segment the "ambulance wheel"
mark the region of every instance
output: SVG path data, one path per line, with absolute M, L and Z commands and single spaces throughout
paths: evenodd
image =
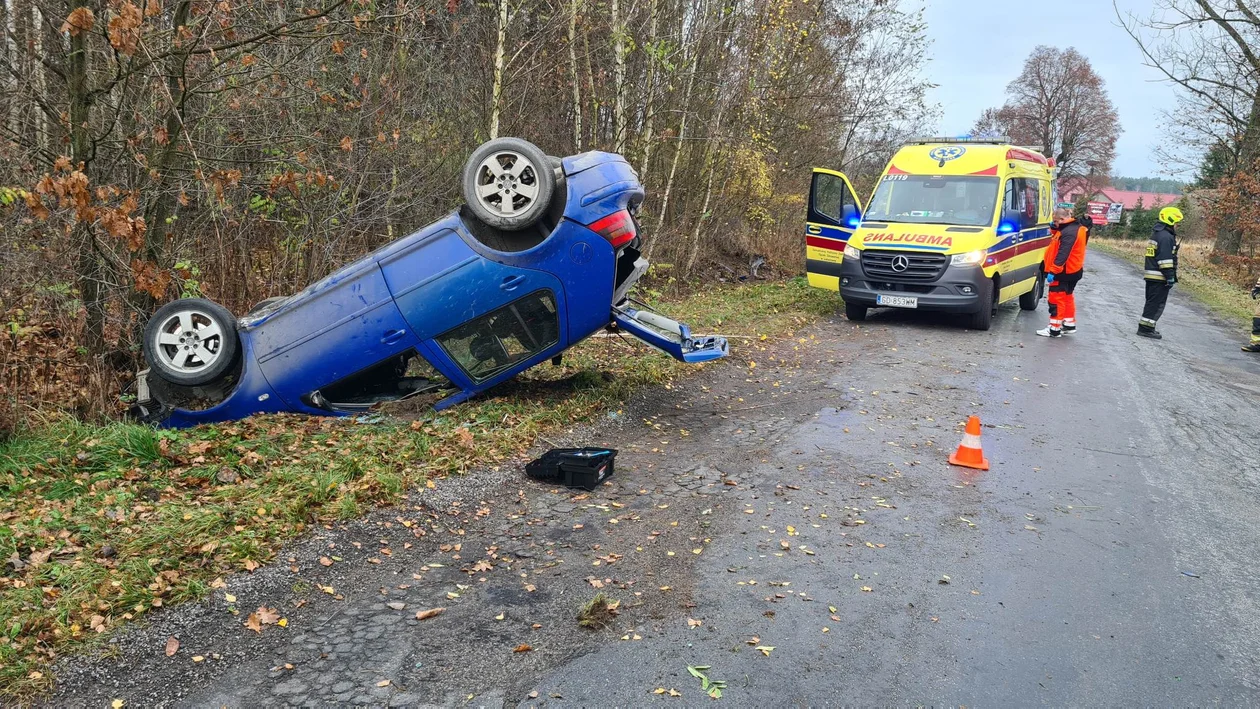
M 1019 299 L 1020 308 L 1025 311 L 1035 311 L 1043 295 L 1045 286 L 1043 274 L 1039 274 L 1033 289 L 1027 293 L 1021 295 Z
M 845 313 L 848 320 L 856 322 L 860 322 L 866 319 L 868 311 L 868 307 L 846 302 L 845 305 Z
M 994 297 L 994 285 L 992 281 L 986 280 L 981 282 L 978 301 L 982 304 L 980 310 L 971 315 L 969 323 L 971 329 L 982 331 L 988 331 L 991 327 L 996 304 Z

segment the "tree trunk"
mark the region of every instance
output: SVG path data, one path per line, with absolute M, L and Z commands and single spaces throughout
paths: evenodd
M 697 68 L 693 64 L 690 69 L 684 91 L 681 117 L 676 149 L 672 159 L 670 168 L 662 196 L 656 231 L 661 232 L 667 216 L 668 207 L 681 155 L 687 136 L 687 130 L 689 123 L 691 102 Z M 684 66 L 693 63 L 689 52 L 690 42 L 684 48 Z M 650 240 L 645 249 L 645 256 L 649 258 L 658 239 Z
M 626 68 L 625 53 L 626 28 L 620 13 L 618 0 L 611 0 L 610 4 L 611 14 L 611 28 L 613 33 L 614 53 L 614 138 L 613 142 L 614 152 L 624 153 L 627 138 L 625 108 L 625 80 Z
M 156 184 L 152 186 L 157 194 L 146 214 L 147 227 L 142 258 L 163 268 L 169 265 L 169 258 L 165 252 L 168 241 L 168 222 L 174 211 L 177 197 L 171 174 L 182 165 L 183 153 L 178 146 L 186 128 L 183 118 L 184 106 L 188 89 L 184 69 L 187 59 L 187 52 L 176 52 L 167 61 L 166 75 L 168 108 L 164 120 L 164 128 L 167 134 L 167 141 L 150 165 L 150 173 L 156 176 Z M 176 34 L 188 22 L 191 12 L 192 0 L 184 0 L 176 7 L 172 25 Z
M 658 58 L 652 54 L 658 49 L 654 46 L 651 52 L 646 53 L 648 68 L 645 95 L 643 103 L 644 117 L 641 148 L 642 160 L 640 170 L 640 181 L 646 184 L 652 148 L 654 143 L 653 128 L 654 109 L 653 100 L 655 88 Z M 648 35 L 645 41 L 650 44 L 656 42 L 658 27 L 658 0 L 650 0 L 649 9 L 650 17 Z
M 65 66 L 69 125 L 71 160 L 75 169 L 83 169 L 91 181 L 92 144 L 90 124 L 90 97 L 88 83 L 87 33 L 81 32 L 69 38 L 70 49 Z M 86 222 L 77 222 L 74 227 L 74 242 L 78 250 L 77 278 L 80 294 L 85 310 L 85 321 L 82 344 L 92 354 L 100 354 L 104 348 L 104 330 L 105 308 L 101 288 L 102 264 L 94 244 L 93 226 Z M 87 5 L 87 0 L 71 0 L 69 6 L 70 12 Z M 34 29 L 36 39 L 43 33 L 37 25 Z
M 489 139 L 499 138 L 500 121 L 504 73 L 505 49 L 509 16 L 508 9 L 508 0 L 499 0 L 499 8 L 496 43 L 492 84 L 492 101 L 489 131 Z
M 580 0 L 571 0 L 568 31 L 568 53 L 570 76 L 572 87 L 573 133 L 575 152 L 582 153 L 582 115 L 581 96 L 576 47 L 576 27 Z

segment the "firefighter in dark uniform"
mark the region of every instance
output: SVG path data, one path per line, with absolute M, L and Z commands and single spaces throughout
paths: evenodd
M 1243 346 L 1241 350 L 1252 353 L 1260 353 L 1260 302 L 1258 302 L 1252 320 L 1252 328 L 1250 340 L 1248 344 Z M 1260 297 L 1260 279 L 1258 279 L 1250 291 L 1251 297 L 1255 300 Z
M 1176 274 L 1179 244 L 1176 239 L 1175 226 L 1184 219 L 1182 211 L 1175 207 L 1165 207 L 1159 211 L 1158 220 L 1146 249 L 1144 272 L 1146 301 L 1139 324 L 1137 335 L 1159 340 L 1163 337 L 1156 329 L 1157 322 L 1164 310 L 1171 289 L 1176 282 Z

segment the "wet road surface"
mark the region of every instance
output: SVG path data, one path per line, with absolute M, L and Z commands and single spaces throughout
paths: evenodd
M 1260 359 L 1237 350 L 1243 334 L 1216 322 L 1177 291 L 1161 323 L 1162 343 L 1134 337 L 1143 287 L 1134 267 L 1094 254 L 1077 293 L 1080 334 L 1056 340 L 1034 337 L 1047 315 L 1004 306 L 989 333 L 968 332 L 941 316 L 883 310 L 861 325 L 833 316 L 772 347 L 745 343 L 728 363 L 632 403 L 618 420 L 572 432 L 567 443 L 612 445 L 622 450 L 611 484 L 586 497 L 525 481 L 515 469 L 446 484 L 349 528 L 329 530 L 293 548 L 291 560 L 229 583 L 245 607 L 261 602 L 287 609 L 291 626 L 258 636 L 226 617 L 222 598 L 174 609 L 115 642 L 111 657 L 64 666 L 58 704 L 94 705 L 122 696 L 133 705 L 414 704 L 556 706 L 698 705 L 709 701 L 688 665 L 727 683 L 722 702 L 748 706 L 864 704 L 1009 705 L 1239 705 L 1260 703 Z M 981 416 L 989 472 L 966 471 L 945 464 L 968 414 Z M 573 613 L 598 587 L 622 604 L 609 629 L 578 629 Z M 162 657 L 162 643 L 171 633 L 208 661 Z M 331 543 L 346 559 L 329 570 L 312 563 Z M 343 600 L 298 589 L 302 584 L 335 584 Z M 368 562 L 384 535 L 395 550 L 382 564 Z M 417 622 L 414 610 L 445 606 L 442 616 Z

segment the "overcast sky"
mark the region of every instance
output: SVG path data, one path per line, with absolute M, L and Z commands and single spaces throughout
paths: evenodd
M 1018 75 L 1029 52 L 1038 44 L 1076 48 L 1090 60 L 1116 106 L 1123 131 L 1119 139 L 1114 173 L 1135 177 L 1160 175 L 1162 169 L 1155 161 L 1151 150 L 1160 138 L 1158 109 L 1174 105 L 1171 85 L 1156 82 L 1161 77 L 1155 70 L 1143 66 L 1141 52 L 1118 23 L 1110 0 L 1054 0 L 1050 2 L 997 2 L 993 0 L 926 0 L 927 27 L 933 43 L 926 76 L 939 86 L 930 97 L 941 105 L 943 116 L 940 127 L 945 135 L 966 134 L 983 108 L 1002 105 L 1006 85 Z M 1119 7 L 1146 16 L 1152 3 L 1147 0 L 1120 0 Z

